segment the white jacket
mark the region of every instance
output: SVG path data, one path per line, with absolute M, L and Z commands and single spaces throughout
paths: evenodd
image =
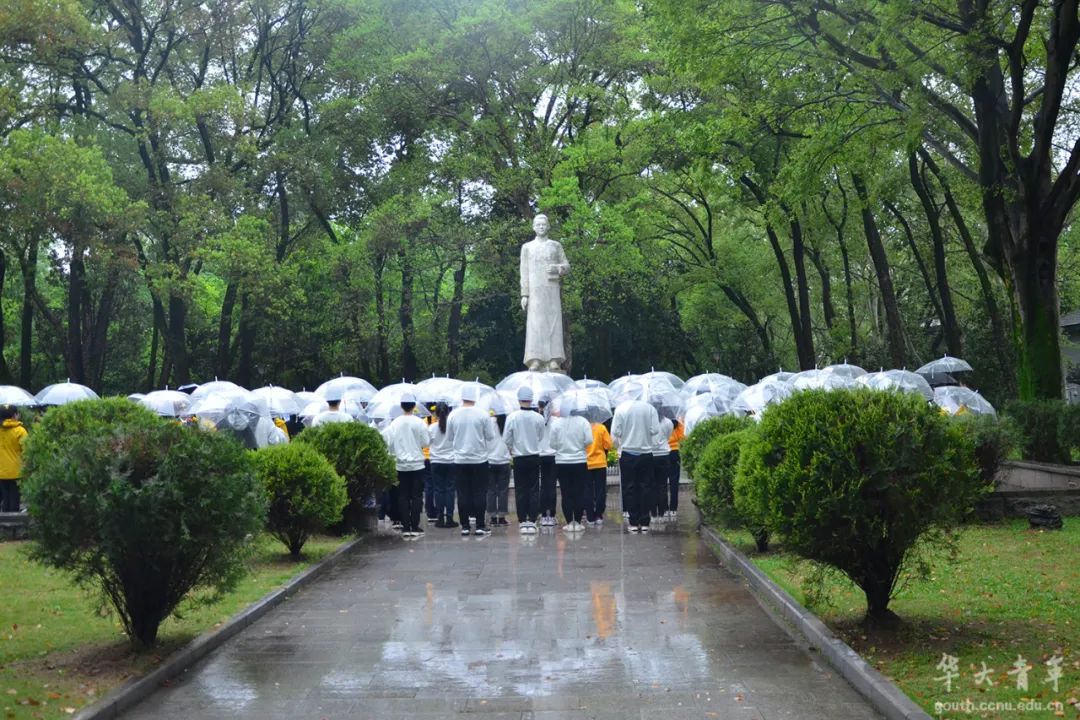
M 488 462 L 492 465 L 508 465 L 511 460 L 511 455 L 502 435 L 499 433 L 497 420 L 494 416 L 489 419 L 494 427 L 495 434 L 489 445 L 488 452 Z
M 670 448 L 669 439 L 673 431 L 673 422 L 669 419 L 665 417 L 660 419 L 660 426 L 658 435 L 653 450 L 653 456 L 658 457 L 670 455 Z
M 489 443 L 493 441 L 497 433 L 491 417 L 487 413 L 474 406 L 456 408 L 449 415 L 447 423 L 447 434 L 454 449 L 454 463 L 459 464 L 478 464 L 487 462 Z
M 503 438 L 512 457 L 517 457 L 535 455 L 539 455 L 546 431 L 544 417 L 539 413 L 530 409 L 515 410 L 508 415 L 504 429 Z
M 550 422 L 550 431 L 551 445 L 555 451 L 555 464 L 572 464 L 585 463 L 587 458 L 587 448 L 593 441 L 591 425 L 585 417 L 577 416 L 552 418 Z
M 445 432 L 441 431 L 437 421 L 427 427 L 430 439 L 430 461 L 434 463 L 447 464 L 454 464 L 454 450 L 449 438 L 449 429 Z
M 643 401 L 633 400 L 621 403 L 615 410 L 611 431 L 613 441 L 620 451 L 635 454 L 652 454 L 657 442 L 657 437 L 660 432 L 659 416 L 655 408 Z
M 382 431 L 382 435 L 387 444 L 390 454 L 394 456 L 397 470 L 403 472 L 423 470 L 425 460 L 423 451 L 430 443 L 429 435 L 423 421 L 414 415 L 409 414 L 397 417 Z

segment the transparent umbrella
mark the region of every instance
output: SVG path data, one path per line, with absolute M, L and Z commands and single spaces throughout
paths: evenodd
M 370 382 L 358 377 L 342 375 L 325 382 L 316 389 L 314 393 L 321 397 L 325 398 L 328 391 L 332 389 L 340 391 L 342 394 L 349 390 L 357 387 L 369 390 L 373 396 L 377 389 Z
M 284 417 L 296 415 L 304 408 L 304 400 L 286 388 L 271 385 L 251 391 L 251 395 L 265 404 L 271 416 Z
M 709 393 L 700 393 L 689 398 L 683 417 L 684 430 L 688 435 L 698 423 L 707 418 L 736 413 L 730 402 Z
M 972 366 L 967 362 L 959 358 L 956 358 L 945 355 L 944 357 L 930 362 L 919 368 L 916 372 L 920 375 L 950 373 L 969 372 L 973 371 Z
M 858 366 L 852 365 L 846 362 L 828 366 L 822 371 L 853 380 L 867 374 L 866 370 Z
M 524 386 L 530 387 L 533 393 L 534 401 L 549 401 L 562 392 L 575 388 L 576 385 L 572 379 L 565 375 L 558 373 L 526 371 L 521 371 L 507 376 L 495 385 L 495 389 L 516 393 L 518 389 Z
M 957 415 L 966 413 L 996 415 L 996 411 L 992 405 L 976 391 L 960 386 L 945 386 L 934 388 L 934 403 L 952 415 Z
M 439 402 L 450 402 L 460 394 L 461 381 L 454 378 L 434 376 L 417 383 L 418 400 L 426 404 L 431 404 Z
M 130 401 L 138 403 L 146 395 L 142 393 L 131 393 L 125 397 Z
M 342 401 L 354 404 L 362 407 L 369 403 L 378 394 L 373 388 L 354 386 L 342 392 Z
M 197 399 L 212 395 L 244 396 L 248 391 L 244 388 L 232 382 L 219 380 L 215 378 L 216 380 L 202 384 L 195 388 L 191 394 L 192 399 Z
M 687 380 L 682 389 L 684 393 L 693 395 L 705 392 L 715 392 L 717 388 L 724 388 L 732 386 L 739 386 L 743 390 L 746 386 L 733 378 L 720 373 L 705 373 L 694 376 Z
M 193 416 L 206 421 L 215 426 L 222 421 L 228 410 L 231 403 L 235 400 L 248 400 L 248 393 L 238 394 L 234 392 L 227 392 L 218 394 L 206 395 L 197 398 L 193 398 L 191 404 L 182 415 L 186 417 Z
M 567 417 L 574 415 L 580 415 L 586 418 L 591 423 L 603 423 L 612 417 L 612 409 L 606 393 L 597 389 L 577 388 L 562 393 L 552 400 L 550 407 L 552 416 Z
M 682 414 L 685 404 L 685 399 L 680 393 L 673 389 L 667 381 L 658 379 L 651 381 L 635 381 L 622 384 L 621 391 L 613 398 L 616 406 L 630 400 L 641 400 L 647 402 L 655 408 L 661 416 L 673 419 L 678 417 Z
M 430 414 L 423 405 L 419 403 L 417 386 L 411 383 L 398 383 L 384 387 L 378 391 L 368 403 L 365 412 L 370 419 L 378 421 L 390 420 L 404 414 L 401 405 L 402 397 L 409 394 L 417 404 L 415 414 L 421 417 L 426 417 Z
M 139 400 L 141 404 L 163 417 L 179 417 L 185 415 L 192 402 L 192 398 L 185 393 L 174 390 L 161 390 L 148 393 Z
M 833 373 L 826 370 L 812 370 L 797 374 L 790 382 L 792 390 L 809 390 L 814 389 L 833 390 L 854 387 L 855 381 L 849 377 Z
M 324 400 L 320 398 L 316 399 L 306 404 L 298 414 L 302 422 L 305 426 L 309 426 L 316 415 L 329 410 L 329 404 Z M 343 400 L 340 406 L 340 410 L 348 414 L 355 420 L 361 422 L 368 422 L 368 417 L 363 407 L 356 403 Z
M 0 404 L 19 406 L 34 406 L 38 404 L 38 400 L 29 392 L 19 387 L 10 385 L 0 386 Z
M 36 404 L 47 406 L 56 406 L 86 399 L 99 399 L 99 395 L 86 386 L 68 381 L 67 382 L 50 385 L 42 389 L 36 396 Z
M 481 395 L 476 403 L 477 407 L 486 412 L 489 412 L 494 415 L 508 415 L 519 408 L 519 404 L 515 392 L 495 390 L 491 392 L 486 392 Z
M 589 389 L 601 388 L 608 389 L 608 384 L 598 380 L 586 377 L 575 381 L 575 385 L 580 388 Z
M 759 416 L 768 406 L 782 402 L 792 395 L 792 391 L 787 383 L 778 381 L 763 381 L 749 387 L 739 395 L 732 404 L 733 409 Z
M 928 401 L 932 401 L 934 397 L 933 390 L 923 377 L 915 373 L 904 370 L 890 370 L 882 372 L 870 373 L 857 379 L 856 382 L 878 390 L 898 390 L 904 392 L 911 392 L 920 394 Z
M 784 371 L 781 368 L 778 372 L 765 376 L 759 380 L 759 384 L 762 382 L 786 382 L 794 377 L 795 373 Z
M 303 391 L 297 391 L 295 394 L 302 404 L 302 407 L 316 400 L 322 400 L 322 398 L 311 391 L 301 390 Z
M 266 408 L 250 398 L 233 397 L 227 406 L 224 415 L 215 422 L 216 429 L 220 432 L 232 435 L 248 449 L 258 449 L 287 441 L 284 436 L 273 423 Z
M 682 389 L 685 383 L 680 377 L 672 373 L 665 371 L 656 371 L 653 367 L 650 371 L 639 376 L 639 379 L 644 381 L 663 380 L 669 383 L 674 389 L 678 390 Z

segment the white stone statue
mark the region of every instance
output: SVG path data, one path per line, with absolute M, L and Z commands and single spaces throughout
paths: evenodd
M 522 246 L 520 258 L 521 305 L 527 314 L 524 363 L 529 370 L 560 370 L 565 359 L 561 297 L 561 278 L 569 272 L 570 266 L 560 242 L 548 238 L 549 223 L 546 215 L 540 214 L 535 217 L 532 225 L 537 237 Z

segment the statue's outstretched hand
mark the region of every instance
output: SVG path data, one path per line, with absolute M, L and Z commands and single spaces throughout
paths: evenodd
M 521 299 L 521 306 L 522 310 L 527 310 L 528 302 L 528 297 L 524 295 Z

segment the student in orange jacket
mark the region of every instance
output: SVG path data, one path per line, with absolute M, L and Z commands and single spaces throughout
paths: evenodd
M 669 437 L 670 452 L 668 468 L 669 478 L 669 508 L 666 515 L 670 518 L 677 517 L 679 489 L 679 483 L 681 471 L 680 446 L 685 437 L 684 423 L 679 419 L 675 419 L 673 431 Z
M 28 433 L 19 419 L 17 407 L 5 404 L 0 409 L 0 512 L 20 512 L 20 493 L 18 484 L 22 468 L 23 442 Z
M 606 508 L 606 496 L 607 454 L 613 447 L 613 440 L 606 426 L 601 423 L 592 423 L 593 443 L 587 447 L 587 465 L 589 477 L 585 497 L 586 501 L 585 506 L 587 524 L 596 525 L 601 524 Z

